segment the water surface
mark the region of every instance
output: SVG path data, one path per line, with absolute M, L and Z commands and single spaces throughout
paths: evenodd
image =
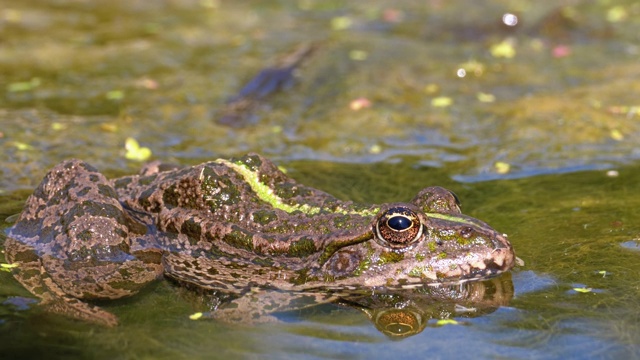
M 106 329 L 47 314 L 29 303 L 27 311 L 10 304 L 0 305 L 0 350 L 12 358 L 125 358 L 300 357 L 304 358 L 459 357 L 466 348 L 479 358 L 623 358 L 640 356 L 639 236 L 638 215 L 640 165 L 638 112 L 640 7 L 633 1 L 578 1 L 551 3 L 528 1 L 402 1 L 398 2 L 296 1 L 12 1 L 0 1 L 0 219 L 15 214 L 49 167 L 69 157 L 82 158 L 111 176 L 136 172 L 143 162 L 126 159 L 125 140 L 130 137 L 151 151 L 151 158 L 185 165 L 255 150 L 275 160 L 300 181 L 350 200 L 379 202 L 408 200 L 425 185 L 440 185 L 454 190 L 462 200 L 464 211 L 507 233 L 524 264 L 510 275 L 516 293 L 508 305 L 475 317 L 455 317 L 461 324 L 438 326 L 432 319 L 421 333 L 397 341 L 385 336 L 357 309 L 331 304 L 281 315 L 277 324 L 250 326 L 188 319 L 195 308 L 192 295 L 167 282 L 158 282 L 133 298 L 102 304 L 122 319 L 119 328 Z M 297 84 L 262 101 L 243 122 L 230 126 L 218 121 L 227 101 L 264 67 L 276 64 L 278 57 L 305 43 L 319 44 L 316 53 L 297 70 Z M 0 272 L 0 302 L 16 296 L 30 296 L 7 272 Z M 519 21 L 513 28 L 501 23 L 505 13 L 517 14 Z M 369 105 L 354 111 L 356 102 Z

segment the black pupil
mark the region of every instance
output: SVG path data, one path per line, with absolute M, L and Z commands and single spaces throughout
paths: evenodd
M 412 225 L 412 221 L 408 218 L 403 216 L 395 216 L 391 218 L 387 222 L 389 227 L 395 230 L 400 231 L 408 229 Z

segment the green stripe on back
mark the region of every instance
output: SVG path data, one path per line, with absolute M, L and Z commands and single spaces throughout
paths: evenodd
M 300 211 L 306 214 L 312 215 L 320 213 L 321 208 L 305 204 L 301 204 L 291 205 L 284 202 L 279 196 L 274 193 L 273 189 L 259 180 L 258 173 L 249 169 L 246 165 L 232 162 L 225 159 L 217 159 L 215 162 L 226 166 L 232 169 L 242 176 L 243 178 L 260 199 L 275 208 L 291 213 L 295 211 Z M 341 209 L 338 209 L 334 212 L 347 215 L 354 214 L 365 216 L 373 216 L 380 210 L 376 209 L 370 210 L 366 209 L 361 211 Z

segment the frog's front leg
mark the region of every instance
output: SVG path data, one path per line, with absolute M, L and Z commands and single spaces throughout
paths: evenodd
M 11 262 L 19 264 L 19 267 L 13 270 L 15 278 L 30 292 L 41 299 L 40 304 L 45 310 L 55 313 L 108 326 L 115 326 L 118 322 L 116 316 L 95 306 L 90 305 L 74 297 L 70 296 L 63 291 L 49 275 L 41 260 L 35 253 L 33 248 L 12 238 L 7 238 L 5 242 L 6 252 L 7 259 Z
M 9 231 L 5 245 L 7 260 L 18 265 L 15 276 L 29 291 L 42 299 L 42 303 L 52 311 L 83 319 L 110 325 L 118 323 L 115 316 L 81 301 L 96 299 L 114 299 L 134 294 L 143 286 L 161 275 L 160 250 L 141 246 L 144 242 L 146 226 L 133 219 L 122 207 L 113 188 L 106 178 L 90 166 L 77 160 L 71 160 L 62 163 L 52 169 L 28 200 L 16 223 Z

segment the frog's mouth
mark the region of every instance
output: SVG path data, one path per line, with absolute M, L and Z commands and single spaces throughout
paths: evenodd
M 407 275 L 412 276 L 418 276 L 429 285 L 440 284 L 461 283 L 469 281 L 483 280 L 497 276 L 512 269 L 515 264 L 515 255 L 512 248 L 503 235 L 495 233 L 494 236 L 489 237 L 488 244 L 481 244 L 468 246 L 456 256 L 449 258 L 437 258 L 442 255 L 437 255 L 431 259 L 431 266 L 426 270 L 423 268 L 414 268 L 408 270 Z M 486 245 L 494 245 L 492 248 Z

